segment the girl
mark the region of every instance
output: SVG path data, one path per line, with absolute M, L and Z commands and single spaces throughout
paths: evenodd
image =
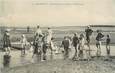
M 96 38 L 96 42 L 97 52 L 97 56 L 101 56 L 101 45 L 102 39 L 104 36 L 99 29 L 98 31 L 97 29 L 97 33 L 98 33 Z
M 10 40 L 10 35 L 7 29 L 6 31 L 3 38 L 4 43 L 3 47 L 5 48 L 5 52 L 8 54 L 10 54 L 11 41 Z
M 78 46 L 79 52 L 78 56 L 81 58 L 83 58 L 83 51 L 85 43 L 85 39 L 83 34 L 80 34 L 79 43 L 79 48 Z
M 21 56 L 24 56 L 25 55 L 25 51 L 27 43 L 27 40 L 24 34 L 21 36 L 21 42 L 20 40 L 22 48 L 21 51 Z

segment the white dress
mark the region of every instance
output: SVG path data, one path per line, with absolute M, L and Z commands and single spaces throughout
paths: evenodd
M 42 30 L 41 29 L 37 29 L 35 33 L 35 35 L 38 34 L 38 35 L 42 35 Z
M 21 38 L 21 45 L 23 49 L 25 47 L 27 43 L 27 39 L 25 38 Z
M 48 31 L 47 42 L 48 43 L 52 42 L 51 41 L 52 35 L 52 30 L 49 29 Z

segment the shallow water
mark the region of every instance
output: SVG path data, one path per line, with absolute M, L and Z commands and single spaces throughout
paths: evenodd
M 36 57 L 36 55 L 33 59 L 32 56 L 32 52 L 28 51 L 26 52 L 26 56 L 25 57 L 21 57 L 21 52 L 18 50 L 12 50 L 11 53 L 11 58 L 10 67 L 21 66 L 28 64 L 39 62 Z M 53 59 L 63 59 L 63 54 L 62 53 L 60 54 L 53 54 Z M 0 52 L 0 67 L 3 68 L 3 57 L 4 53 L 2 52 Z M 95 56 L 96 54 L 96 46 L 94 45 L 92 45 L 91 48 L 93 51 L 91 53 L 92 56 Z M 101 51 L 102 51 L 102 56 L 106 56 L 106 48 L 103 44 Z M 111 56 L 115 56 L 115 48 L 114 50 L 115 46 L 111 46 Z M 75 50 L 73 49 L 71 49 L 70 54 L 70 58 L 72 58 L 74 54 Z M 51 57 L 50 51 L 48 51 L 47 56 L 47 60 L 51 60 L 50 55 Z

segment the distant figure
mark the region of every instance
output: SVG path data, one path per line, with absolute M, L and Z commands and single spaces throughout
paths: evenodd
M 30 32 L 30 28 L 31 27 L 27 26 L 27 32 Z
M 9 30 L 6 30 L 4 35 L 3 38 L 4 43 L 3 46 L 5 50 L 6 53 L 9 54 L 10 54 L 11 41 L 10 40 L 10 35 L 8 31 Z
M 102 39 L 104 36 L 99 29 L 98 31 L 97 29 L 97 33 L 98 33 L 96 37 L 96 42 L 97 52 L 97 56 L 101 56 L 101 47 Z
M 27 43 L 27 40 L 25 35 L 24 34 L 21 36 L 21 40 L 20 40 L 22 48 L 21 51 L 21 56 L 24 56 L 25 55 L 25 51 Z
M 48 28 L 47 34 L 48 32 L 47 37 L 47 43 L 50 43 L 51 41 L 52 36 L 53 32 L 52 32 L 51 28 Z
M 78 56 L 79 58 L 83 58 L 83 52 L 85 43 L 85 39 L 83 34 L 80 34 L 79 41 L 79 47 L 78 45 L 79 52 Z
M 107 35 L 106 44 L 106 49 L 108 58 L 110 55 L 110 44 L 111 40 L 109 35 Z
M 90 51 L 90 38 L 92 34 L 93 30 L 89 27 L 91 26 L 87 26 L 87 29 L 85 29 L 86 35 L 86 36 L 87 45 L 89 49 Z M 90 52 L 89 50 L 89 56 L 91 55 Z
M 69 56 L 69 48 L 70 42 L 68 38 L 66 37 L 65 36 L 63 42 L 62 40 L 62 45 L 60 45 L 64 47 L 64 59 L 67 59 Z
M 74 35 L 72 41 L 73 46 L 75 49 L 75 53 L 73 59 L 75 59 L 77 55 L 78 51 L 78 49 L 79 39 L 78 34 L 74 33 Z

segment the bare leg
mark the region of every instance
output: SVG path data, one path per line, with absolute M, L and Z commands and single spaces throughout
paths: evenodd
M 75 53 L 73 57 L 73 61 L 76 57 L 77 55 L 77 46 L 74 46 L 75 50 Z

